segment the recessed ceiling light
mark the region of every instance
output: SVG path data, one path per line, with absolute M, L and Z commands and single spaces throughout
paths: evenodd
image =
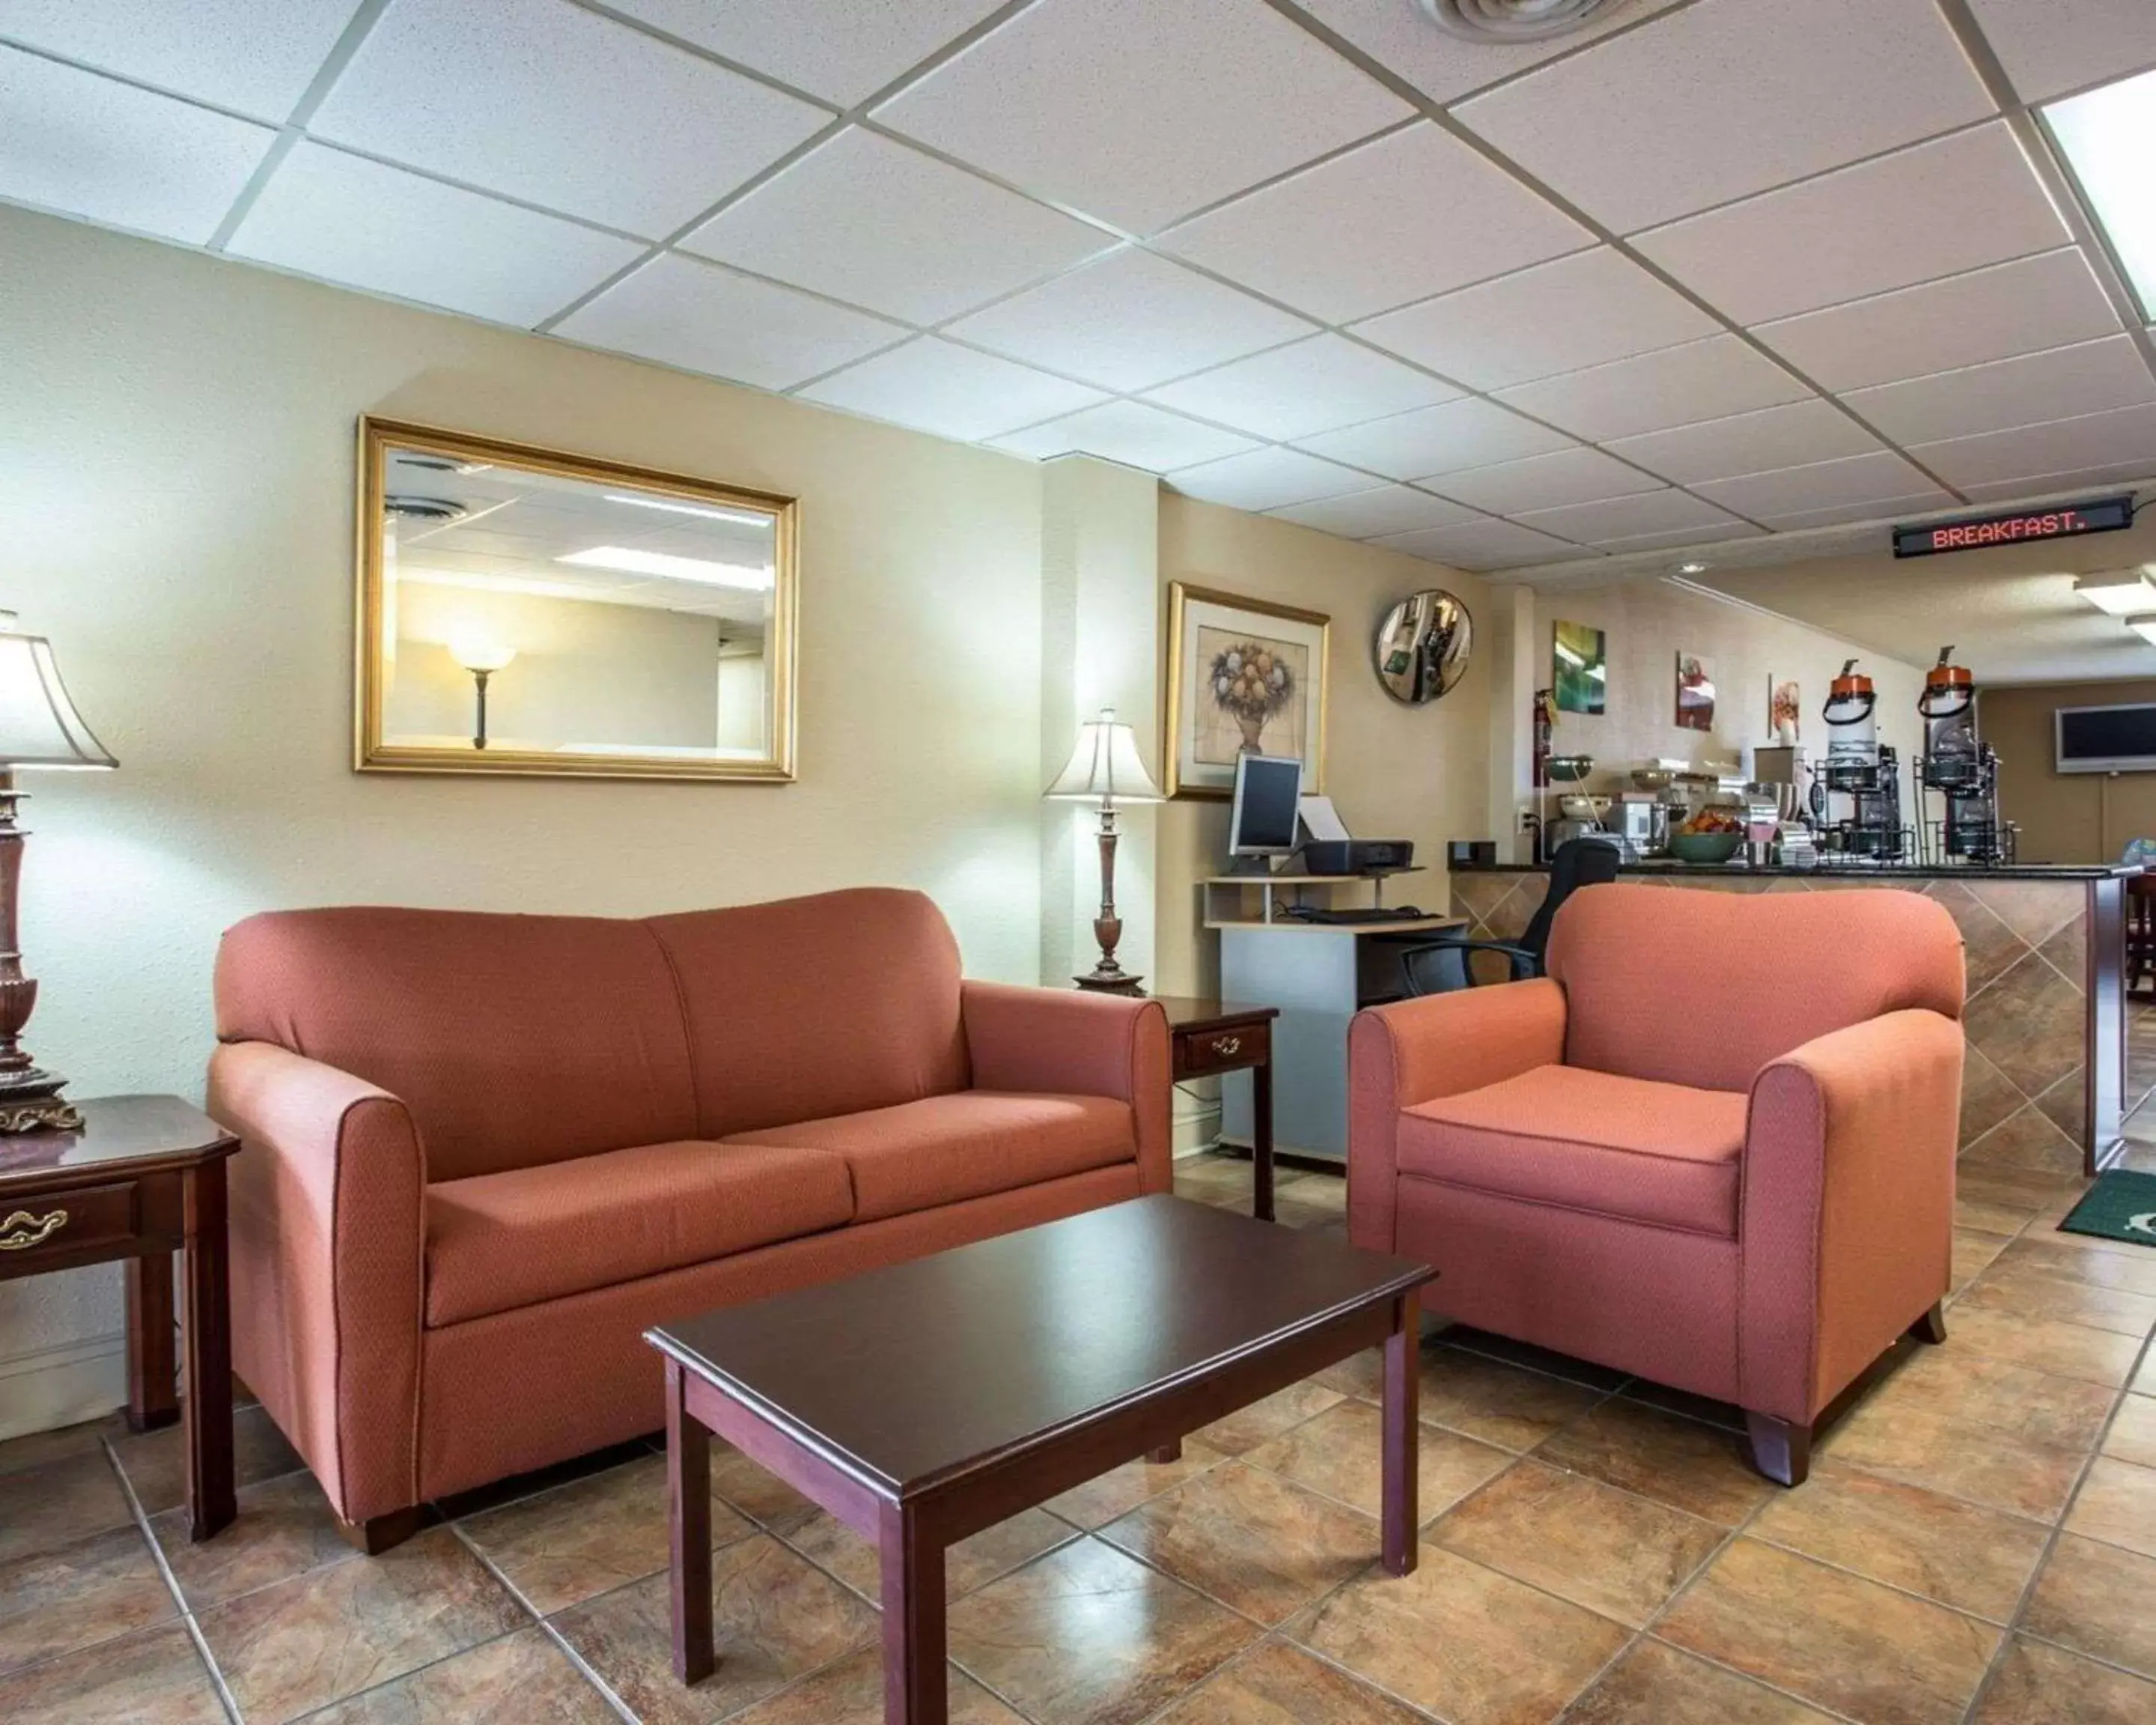
M 1625 0 L 1418 0 L 1422 10 L 1434 23 L 1451 33 L 1484 42 L 1513 44 L 1547 39 L 1582 29 L 1624 3 Z
M 747 510 L 693 505 L 626 494 L 603 494 L 606 501 L 696 516 L 736 524 L 769 527 L 773 523 L 773 516 Z
M 1695 561 L 1685 562 L 1678 566 L 1678 572 L 1689 576 L 1706 572 L 1709 567 L 1706 562 Z
M 575 566 L 598 567 L 648 576 L 754 590 L 767 590 L 773 586 L 773 572 L 769 567 L 746 566 L 615 546 L 599 546 L 561 557 L 556 562 Z
M 2156 177 L 2151 177 L 2150 163 L 2156 161 L 2156 71 L 2150 71 L 2051 104 L 2042 115 L 2079 184 L 2082 193 L 2137 295 L 2144 317 L 2156 320 Z
M 2153 590 L 2139 567 L 2083 575 L 2076 581 L 2076 595 L 2102 611 L 2112 615 L 2127 616 L 2156 610 L 2156 590 Z

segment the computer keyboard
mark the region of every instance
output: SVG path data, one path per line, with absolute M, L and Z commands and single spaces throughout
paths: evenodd
M 1307 922 L 1330 925 L 1369 925 L 1423 920 L 1425 913 L 1413 906 L 1392 907 L 1323 908 L 1311 906 L 1292 906 L 1284 913 L 1290 918 Z

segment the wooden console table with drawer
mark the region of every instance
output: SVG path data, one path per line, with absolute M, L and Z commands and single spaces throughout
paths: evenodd
M 0 1136 L 0 1281 L 119 1260 L 127 1263 L 130 1424 L 139 1430 L 183 1421 L 190 1538 L 208 1539 L 235 1518 L 226 1214 L 226 1160 L 239 1141 L 176 1096 L 137 1096 L 85 1100 L 80 1128 Z M 174 1383 L 172 1254 L 184 1251 L 185 1406 L 182 1409 Z
M 1253 1082 L 1253 1124 L 1254 1216 L 1266 1222 L 1274 1219 L 1274 1167 L 1271 1050 L 1272 1023 L 1280 1012 L 1276 1007 L 1240 1004 L 1204 998 L 1158 996 L 1168 1017 L 1172 1041 L 1172 1078 L 1176 1081 L 1249 1070 Z

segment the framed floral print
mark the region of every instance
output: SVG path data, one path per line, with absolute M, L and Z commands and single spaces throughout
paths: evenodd
M 1238 757 L 1246 752 L 1301 759 L 1306 793 L 1322 792 L 1330 619 L 1326 615 L 1178 583 L 1170 583 L 1168 709 L 1169 732 L 1163 752 L 1168 794 L 1180 798 L 1229 798 Z

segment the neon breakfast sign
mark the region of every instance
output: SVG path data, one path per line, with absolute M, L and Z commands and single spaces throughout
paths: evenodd
M 2126 529 L 2133 524 L 2135 500 L 2128 495 L 2015 513 L 1933 522 L 1915 526 L 1897 526 L 1893 531 L 1893 553 L 1897 557 L 1911 557 Z

